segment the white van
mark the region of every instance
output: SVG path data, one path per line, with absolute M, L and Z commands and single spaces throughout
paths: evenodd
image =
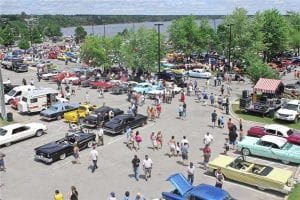
M 18 86 L 9 91 L 4 97 L 5 101 L 6 104 L 10 104 L 10 101 L 16 98 L 17 97 L 23 96 L 29 92 L 30 91 L 35 89 L 35 86 L 29 85 L 25 85 L 21 86 Z
M 41 89 L 33 90 L 28 93 L 25 96 L 24 94 L 22 98 L 18 103 L 18 111 L 21 112 L 26 112 L 30 113 L 39 112 L 47 108 L 54 103 L 58 101 L 57 100 L 56 98 L 58 94 L 58 91 L 50 88 L 43 88 Z

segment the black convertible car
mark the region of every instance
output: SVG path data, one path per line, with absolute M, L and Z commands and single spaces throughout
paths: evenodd
M 107 106 L 103 106 L 93 111 L 93 113 L 86 117 L 83 121 L 83 125 L 90 128 L 96 128 L 97 126 L 97 118 L 100 117 L 100 121 L 103 122 L 105 122 L 109 120 L 108 114 L 110 110 L 112 110 L 114 114 L 114 116 L 116 116 L 124 113 L 125 112 L 117 108 L 112 108 Z M 100 113 L 100 116 L 97 115 Z
M 73 144 L 77 141 L 78 146 L 80 150 L 82 150 L 86 148 L 90 148 L 93 144 L 95 140 L 95 134 L 93 133 L 87 133 L 80 131 L 79 132 L 73 133 L 67 133 L 65 137 L 61 139 L 54 142 L 49 143 L 36 148 L 35 149 L 35 159 L 38 160 L 42 161 L 48 164 L 58 160 L 62 160 L 66 158 L 68 156 L 73 154 Z
M 105 132 L 113 134 L 119 134 L 124 133 L 127 127 L 133 128 L 140 127 L 146 124 L 147 124 L 147 117 L 143 115 L 139 114 L 138 114 L 135 116 L 127 114 L 122 114 L 124 115 L 119 115 L 115 117 L 109 121 L 104 124 L 103 128 Z

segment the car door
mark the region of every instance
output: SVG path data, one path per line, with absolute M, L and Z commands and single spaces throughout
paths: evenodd
M 18 127 L 12 130 L 12 140 L 10 141 L 16 141 L 24 139 L 28 137 L 31 137 L 32 135 L 30 127 L 26 126 L 20 126 L 22 127 Z
M 268 154 L 270 154 L 270 148 L 272 145 L 272 143 L 260 140 L 259 139 L 257 143 L 256 143 L 251 150 L 251 151 L 253 154 L 267 157 Z

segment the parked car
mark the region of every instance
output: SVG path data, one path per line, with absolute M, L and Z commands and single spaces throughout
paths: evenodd
M 96 105 L 82 104 L 84 105 L 80 105 L 77 110 L 74 110 L 67 112 L 64 113 L 64 120 L 67 122 L 77 123 L 79 119 L 80 120 L 82 121 L 85 117 L 91 113 L 96 109 L 97 109 L 97 107 Z
M 43 145 L 34 149 L 35 151 L 35 159 L 46 163 L 49 164 L 55 161 L 64 159 L 68 156 L 73 154 L 73 145 L 76 141 L 80 150 L 84 150 L 83 149 L 92 147 L 93 144 L 95 140 L 95 134 L 93 133 L 87 133 L 83 132 L 79 131 L 81 132 L 71 133 L 67 133 L 65 137 L 56 141 Z
M 22 61 L 24 60 L 20 58 L 21 59 L 13 59 L 12 64 L 12 70 L 16 72 L 28 72 L 28 64 L 26 64 Z
M 90 84 L 91 88 L 95 89 L 100 88 L 104 90 L 105 91 L 107 91 L 113 87 L 113 84 L 104 80 L 100 80 L 102 81 L 98 81 L 92 82 Z
M 211 73 L 205 69 L 201 69 L 195 68 L 197 69 L 190 70 L 188 71 L 187 75 L 191 77 L 200 78 L 205 78 L 207 79 L 211 78 Z
M 79 108 L 80 104 L 74 103 L 57 103 L 52 105 L 47 109 L 40 112 L 40 114 L 41 118 L 45 120 L 51 120 L 55 119 L 59 120 L 62 118 L 63 118 L 65 112 L 67 112 L 71 111 L 76 110 Z
M 290 94 L 300 94 L 300 81 L 297 81 L 297 82 L 290 84 L 285 85 L 284 90 L 285 93 Z
M 281 137 L 269 135 L 266 135 L 260 138 L 246 136 L 242 141 L 238 143 L 238 150 L 242 152 L 242 154 L 247 156 L 250 155 L 254 155 L 275 159 L 280 160 L 285 164 L 287 164 L 291 162 L 294 163 L 300 163 L 300 146 L 293 144 L 288 142 L 287 139 Z
M 154 89 L 156 89 L 157 86 L 153 86 L 151 83 L 145 82 L 143 83 L 141 83 L 137 84 L 134 88 L 133 86 L 133 91 L 136 91 L 134 92 L 145 94 Z
M 35 122 L 26 124 L 17 123 L 1 127 L 0 130 L 0 146 L 2 145 L 9 146 L 14 142 L 25 139 L 30 137 L 35 136 L 39 137 L 43 135 L 47 129 L 48 128 L 44 125 L 40 123 L 36 123 Z
M 114 114 L 114 116 L 116 116 L 124 113 L 124 111 L 123 111 L 118 108 L 112 108 L 107 106 L 103 106 L 103 107 L 98 108 L 93 111 L 90 115 L 86 116 L 84 120 L 83 121 L 83 125 L 87 127 L 93 128 L 97 127 L 98 123 L 98 117 L 99 113 L 100 115 L 101 122 L 107 122 L 109 119 L 108 113 L 112 110 Z
M 43 80 L 47 80 L 51 79 L 51 77 L 59 74 L 60 73 L 62 72 L 58 70 L 53 70 L 53 71 L 49 73 L 45 73 L 41 75 L 41 77 Z
M 73 82 L 74 81 L 79 80 L 79 77 L 75 76 L 71 76 L 69 77 L 64 77 L 61 82 L 61 83 L 66 84 L 72 84 Z
M 170 192 L 162 192 L 162 197 L 166 200 L 186 200 L 190 199 L 195 200 L 234 200 L 230 195 L 229 193 L 222 189 L 217 187 L 205 184 L 201 184 L 197 186 L 193 186 L 185 177 L 182 173 L 177 173 L 172 175 L 166 180 L 171 182 L 174 187 L 176 188 L 174 191 Z
M 156 73 L 157 79 L 162 79 L 168 81 L 174 81 L 176 77 L 175 78 L 175 74 L 170 71 L 166 70 Z
M 250 185 L 255 186 L 262 190 L 267 189 L 278 191 L 284 193 L 289 193 L 293 189 L 296 182 L 293 177 L 294 172 L 289 170 L 266 165 L 260 164 L 254 162 L 246 161 L 244 156 L 240 156 L 236 158 L 224 155 L 220 155 L 213 160 L 209 162 L 208 166 L 210 172 L 215 172 L 219 168 L 221 168 L 223 175 L 228 179 L 244 183 Z
M 281 108 L 275 113 L 275 118 L 277 119 L 289 121 L 294 121 L 296 124 L 298 121 L 299 116 L 300 118 L 300 101 L 298 100 L 290 100 Z
M 147 117 L 143 115 L 139 114 L 138 114 L 135 116 L 128 114 L 124 114 L 116 116 L 109 121 L 105 123 L 103 127 L 104 131 L 113 134 L 120 134 L 124 132 L 127 127 L 134 128 L 144 126 L 146 123 L 147 125 Z
M 300 144 L 300 132 L 298 132 L 286 126 L 281 125 L 277 124 L 270 124 L 268 125 L 263 126 L 265 127 L 260 126 L 256 126 L 252 127 L 248 130 L 248 136 L 263 137 L 261 136 L 268 135 L 275 135 L 281 137 L 287 138 L 288 141 L 292 143 L 299 144 Z

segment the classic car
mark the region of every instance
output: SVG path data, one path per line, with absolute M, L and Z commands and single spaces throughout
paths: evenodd
M 64 113 L 64 119 L 66 122 L 70 122 L 77 123 L 79 121 L 81 121 L 88 115 L 98 107 L 95 105 L 82 104 L 84 105 L 80 105 L 77 110 L 74 110 L 67 112 Z
M 284 104 L 283 107 L 276 111 L 275 116 L 276 119 L 291 121 L 294 121 L 296 124 L 298 121 L 299 116 L 300 118 L 300 101 L 298 100 L 291 100 Z
M 166 70 L 159 72 L 154 75 L 158 78 L 156 79 L 162 79 L 168 81 L 174 81 L 176 77 L 174 73 L 173 73 L 169 70 Z
M 34 136 L 40 137 L 47 129 L 48 128 L 44 125 L 40 123 L 36 123 L 35 122 L 26 124 L 17 123 L 1 127 L 0 130 L 0 147 L 1 145 L 10 146 L 11 144 L 12 143 L 21 140 Z
M 186 73 L 185 69 L 179 69 L 181 68 L 176 69 L 178 68 L 174 68 L 170 70 L 172 71 L 170 72 L 173 72 L 175 74 L 185 75 L 187 72 Z
M 51 77 L 51 80 L 55 82 L 57 81 L 61 81 L 66 78 L 72 77 L 76 77 L 76 74 L 74 74 L 67 72 L 60 72 L 62 73 L 58 73 L 58 74 Z
M 140 93 L 145 94 L 154 89 L 155 89 L 157 88 L 150 83 L 146 82 L 142 83 L 137 84 L 134 88 L 133 86 L 133 91 Z
M 234 200 L 230 195 L 229 193 L 222 189 L 217 187 L 205 184 L 201 184 L 197 186 L 193 186 L 185 177 L 182 173 L 177 173 L 172 175 L 166 180 L 171 182 L 174 187 L 176 188 L 174 191 L 170 192 L 162 192 L 162 197 L 166 200 L 185 200 L 189 199 L 198 200 Z
M 150 99 L 154 99 L 156 95 L 161 95 L 167 90 L 163 87 L 159 86 L 154 89 L 150 91 L 146 92 L 146 93 Z
M 91 88 L 95 89 L 100 88 L 101 88 L 105 91 L 107 91 L 113 87 L 113 84 L 104 80 L 100 80 L 102 81 L 98 81 L 92 82 L 90 84 Z
M 298 132 L 286 126 L 277 124 L 270 124 L 268 125 L 263 126 L 265 127 L 260 126 L 256 126 L 252 127 L 248 130 L 248 136 L 252 136 L 261 137 L 265 135 L 274 135 L 282 137 L 287 138 L 288 141 L 292 143 L 300 144 L 300 132 Z
M 288 142 L 287 139 L 281 137 L 270 135 L 266 135 L 260 138 L 246 136 L 242 141 L 238 143 L 238 150 L 242 152 L 243 155 L 256 155 L 275 159 L 280 160 L 285 164 L 287 164 L 291 162 L 294 163 L 300 163 L 300 146 L 296 145 L 293 144 Z
M 61 83 L 66 84 L 72 84 L 73 82 L 74 81 L 79 80 L 79 77 L 75 76 L 69 76 L 71 77 L 66 77 L 62 79 Z
M 293 177 L 295 172 L 289 170 L 265 165 L 259 164 L 245 160 L 245 156 L 240 156 L 236 158 L 224 155 L 220 155 L 213 160 L 209 162 L 208 166 L 210 172 L 215 172 L 219 168 L 221 168 L 223 175 L 227 178 L 236 181 L 255 186 L 262 190 L 267 189 L 273 190 L 285 193 L 289 193 L 294 187 L 295 181 Z
M 101 121 L 101 122 L 105 122 L 109 120 L 109 118 L 108 114 L 110 110 L 112 110 L 114 114 L 114 116 L 116 116 L 124 113 L 125 112 L 117 108 L 113 108 L 106 106 L 102 106 L 102 107 L 95 109 L 90 115 L 86 116 L 84 120 L 83 121 L 83 125 L 87 127 L 93 128 L 97 127 L 98 123 L 98 117 L 100 117 Z
M 59 120 L 63 117 L 65 112 L 67 112 L 71 111 L 76 110 L 79 108 L 80 104 L 74 103 L 57 103 L 52 105 L 47 109 L 40 112 L 40 114 L 41 118 L 47 120 L 51 120 L 55 119 Z
M 54 76 L 58 74 L 62 72 L 58 70 L 55 70 L 49 73 L 42 74 L 41 77 L 43 80 L 48 80 L 53 76 Z
M 284 92 L 290 94 L 294 93 L 295 94 L 299 94 L 300 92 L 300 81 L 297 81 L 297 82 L 290 84 L 285 85 L 284 90 Z
M 105 123 L 103 127 L 104 131 L 113 134 L 119 134 L 124 132 L 127 127 L 133 128 L 140 127 L 146 124 L 147 124 L 147 117 L 143 115 L 139 114 L 138 114 L 135 116 L 133 116 L 129 114 L 124 114 L 116 116 L 109 121 Z
M 95 140 L 95 134 L 90 132 L 88 133 L 80 131 L 79 132 L 71 133 L 67 133 L 65 137 L 56 141 L 43 145 L 39 147 L 35 148 L 35 159 L 39 161 L 42 161 L 48 164 L 58 160 L 62 160 L 66 158 L 68 156 L 73 154 L 73 145 L 76 141 L 80 150 L 84 150 L 83 149 L 92 147 L 93 144 Z
M 9 83 L 4 83 L 6 82 L 3 83 L 4 89 L 4 94 L 6 94 L 15 87 L 20 86 L 18 85 L 13 85 Z
M 87 77 L 83 78 L 80 82 L 80 85 L 83 87 L 89 87 L 90 85 L 90 83 L 95 82 L 99 80 L 99 77 L 91 77 L 87 79 Z
M 211 73 L 208 71 L 204 69 L 196 69 L 198 68 L 191 70 L 188 71 L 187 75 L 191 77 L 202 78 L 210 79 L 209 78 L 211 77 Z

